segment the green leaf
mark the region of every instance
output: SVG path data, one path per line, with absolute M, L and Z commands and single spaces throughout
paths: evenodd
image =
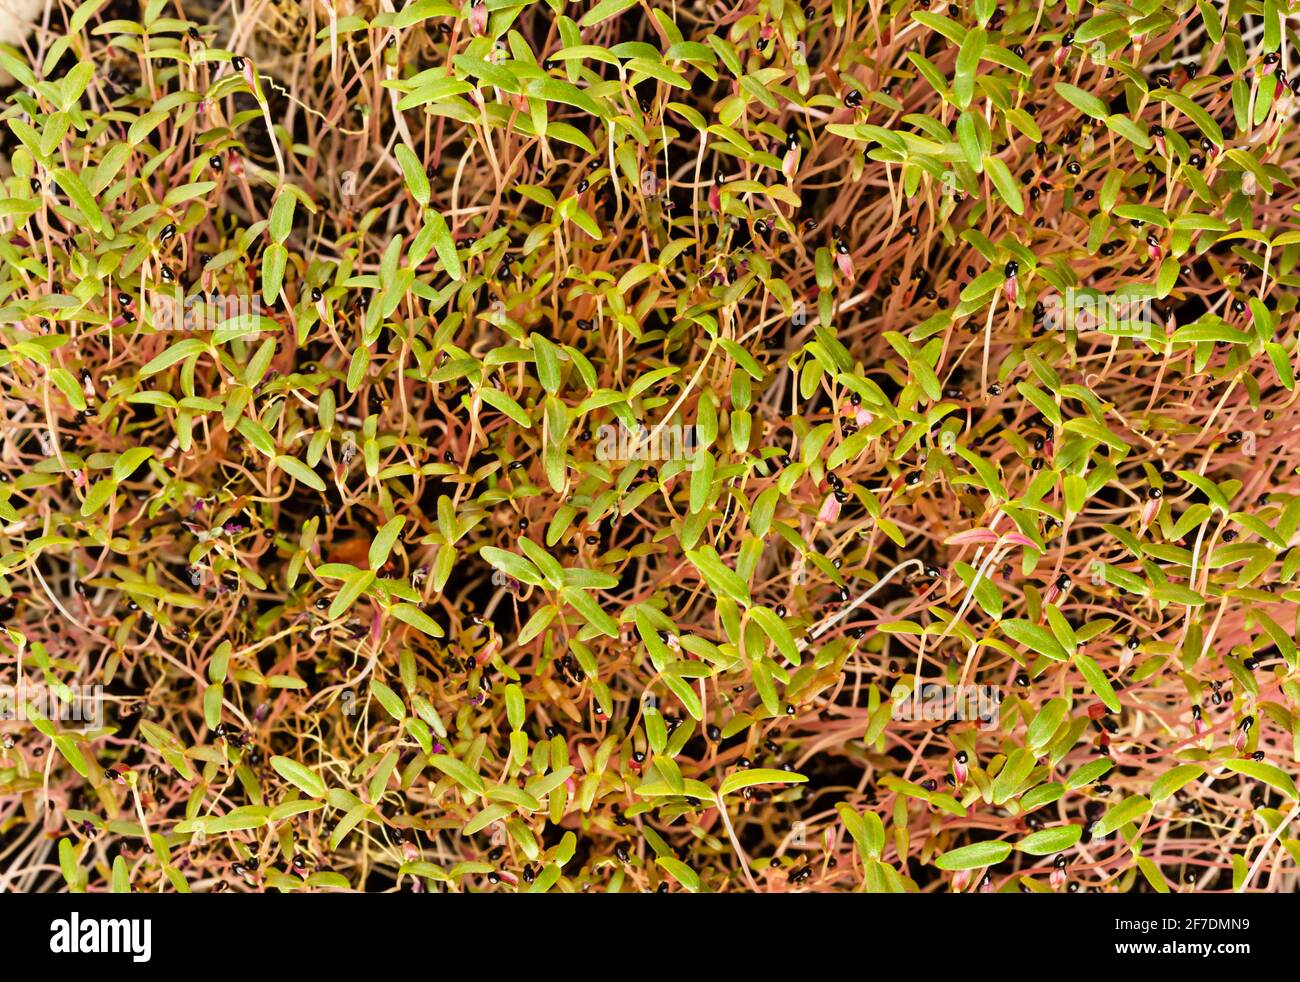
M 371 570 L 378 571 L 386 562 L 405 522 L 403 516 L 396 516 L 382 526 L 372 541 L 368 555 L 368 565 Z
M 558 608 L 552 604 L 546 604 L 539 608 L 529 619 L 520 631 L 516 639 L 516 644 L 522 647 L 542 633 L 558 613 Z
M 124 857 L 119 854 L 114 859 L 111 872 L 112 892 L 116 894 L 127 894 L 132 892 L 130 882 L 128 866 Z
M 329 607 L 328 613 L 329 619 L 336 619 L 349 610 L 352 606 L 376 579 L 376 572 L 369 570 L 355 572 L 349 576 Z
M 87 224 L 97 232 L 104 233 L 109 227 L 95 199 L 78 176 L 67 168 L 59 167 L 53 170 L 52 176 L 60 188 L 66 193 L 73 204 L 86 220 Z
M 1003 804 L 1016 794 L 1026 782 L 1035 765 L 1035 755 L 1025 749 L 1019 748 L 1011 752 L 994 780 L 992 792 L 994 804 Z
M 58 842 L 58 853 L 61 872 L 71 892 L 85 892 L 84 878 L 77 859 L 76 848 L 71 839 L 67 838 L 60 838 Z
M 1211 505 L 1225 514 L 1231 511 L 1230 503 L 1227 497 L 1219 487 L 1212 481 L 1193 471 L 1179 470 L 1174 473 L 1183 481 L 1192 485 L 1205 494 Z
M 964 846 L 944 853 L 936 861 L 936 867 L 949 871 L 957 871 L 975 869 L 996 865 L 1006 859 L 1012 851 L 1012 845 L 1006 842 L 994 841 L 985 841 Z
M 1223 762 L 1226 768 L 1267 784 L 1281 791 L 1289 798 L 1293 799 L 1297 798 L 1297 788 L 1292 778 L 1279 768 L 1268 763 L 1245 759 L 1230 759 Z
M 687 550 L 686 556 L 700 572 L 712 590 L 720 596 L 727 596 L 747 605 L 751 602 L 747 585 L 741 577 L 723 563 L 716 551 L 711 547 L 705 547 L 697 550 Z
M 620 634 L 618 623 L 604 611 L 594 599 L 583 590 L 566 586 L 561 592 L 564 599 L 593 627 L 608 636 L 617 638 Z
M 566 571 L 557 560 L 531 539 L 527 537 L 521 537 L 518 541 L 520 547 L 526 556 L 541 572 L 546 579 L 553 587 L 558 588 L 564 585 Z
M 579 23 L 581 27 L 586 28 L 594 26 L 636 5 L 637 0 L 601 0 L 585 13 Z
M 548 393 L 553 395 L 559 392 L 561 381 L 561 377 L 557 350 L 554 344 L 540 334 L 533 334 L 531 338 L 536 366 L 538 371 L 538 379 Z
M 1126 824 L 1135 821 L 1150 810 L 1152 806 L 1150 800 L 1141 795 L 1133 795 L 1118 803 L 1105 812 L 1094 828 L 1094 834 L 1098 837 L 1104 836 Z
M 273 756 L 270 761 L 272 767 L 279 775 L 311 797 L 316 798 L 324 798 L 328 792 L 323 780 L 311 770 L 291 759 L 283 756 Z
M 1026 741 L 1030 748 L 1040 753 L 1045 749 L 1068 716 L 1069 706 L 1064 698 L 1058 697 L 1047 701 L 1036 715 L 1027 728 Z
M 288 257 L 288 252 L 285 246 L 275 242 L 264 251 L 262 262 L 262 301 L 269 306 L 275 304 L 281 293 L 284 274 L 287 267 Z
M 422 207 L 427 205 L 431 198 L 431 190 L 429 181 L 422 163 L 410 147 L 403 143 L 398 143 L 395 148 L 395 155 L 402 170 L 407 188 L 417 203 Z
M 244 416 L 239 419 L 236 429 L 243 436 L 260 452 L 265 456 L 273 460 L 277 457 L 274 441 L 268 432 L 257 420 Z
M 534 565 L 522 556 L 495 547 L 485 546 L 480 551 L 480 555 L 490 564 L 520 582 L 542 587 L 546 581 Z
M 489 385 L 484 385 L 477 390 L 478 396 L 491 407 L 505 414 L 514 422 L 526 429 L 531 429 L 533 424 L 532 420 L 517 402 L 507 394 Z
M 210 350 L 209 345 L 205 342 L 196 338 L 188 338 L 173 344 L 147 363 L 140 371 L 141 378 L 160 373 L 189 357 L 196 356 Z
M 227 639 L 221 643 L 214 652 L 210 661 L 208 671 L 210 681 L 214 683 L 223 682 L 227 676 L 229 657 L 233 650 L 233 644 Z
M 214 730 L 220 724 L 224 688 L 222 684 L 216 683 L 205 688 L 203 700 L 204 718 L 207 727 Z
M 1152 142 L 1145 128 L 1128 117 L 1116 114 L 1108 116 L 1105 121 L 1109 129 L 1143 150 L 1151 149 Z
M 1158 803 L 1170 797 L 1187 784 L 1203 775 L 1205 770 L 1203 765 L 1190 763 L 1177 766 L 1163 774 L 1152 784 L 1150 792 L 1150 799 L 1153 804 Z
M 517 684 L 511 683 L 506 686 L 505 697 L 508 720 L 513 730 L 521 730 L 525 719 L 525 701 L 522 688 Z
M 112 475 L 114 480 L 120 483 L 128 478 L 142 463 L 153 455 L 153 449 L 146 447 L 136 447 L 123 452 L 114 463 Z
M 722 781 L 718 794 L 721 798 L 748 787 L 764 784 L 801 784 L 808 780 L 806 776 L 782 770 L 766 768 L 741 769 L 729 775 Z
M 1112 686 L 1102 669 L 1091 657 L 1079 652 L 1074 657 L 1075 664 L 1091 689 L 1095 693 L 1105 706 L 1113 712 L 1120 712 L 1122 708 Z
M 396 618 L 430 636 L 437 638 L 443 637 L 445 632 L 433 619 L 418 607 L 409 603 L 400 603 L 393 606 L 389 612 Z
M 699 879 L 697 874 L 684 863 L 671 856 L 658 856 L 655 861 L 661 866 L 684 888 L 689 892 L 696 894 L 699 890 Z
M 800 662 L 798 650 L 793 637 L 783 621 L 774 611 L 762 606 L 756 606 L 751 609 L 751 615 L 786 658 L 797 666 Z
M 97 513 L 111 501 L 117 489 L 117 482 L 110 478 L 104 478 L 95 482 L 90 488 L 80 508 L 81 517 L 89 517 Z
M 268 225 L 268 231 L 273 241 L 278 244 L 283 244 L 292 232 L 293 217 L 297 202 L 297 196 L 290 191 L 287 186 L 282 186 L 273 204 Z
M 1165 91 L 1158 93 L 1155 97 L 1166 101 L 1185 115 L 1217 146 L 1222 147 L 1224 143 L 1224 137 L 1221 129 L 1208 112 L 1199 106 L 1186 96 L 1176 91 Z
M 406 708 L 401 698 L 388 686 L 373 678 L 370 683 L 370 691 L 385 710 L 395 720 L 400 722 L 406 718 Z
M 431 232 L 434 247 L 445 271 L 453 280 L 459 281 L 464 278 L 463 269 L 450 230 L 444 217 L 437 211 L 431 210 L 426 213 L 425 223 Z
M 296 480 L 318 492 L 326 492 L 325 482 L 312 470 L 305 464 L 294 457 L 286 455 L 277 455 L 274 459 L 274 464 Z
M 1042 829 L 1029 835 L 1015 845 L 1015 850 L 1035 856 L 1042 856 L 1055 854 L 1071 848 L 1079 842 L 1083 831 L 1081 826 L 1072 824 L 1063 826 Z
M 1003 201 L 1017 215 L 1024 215 L 1024 203 L 1019 184 L 1011 173 L 1005 162 L 998 158 L 986 154 L 984 161 L 986 171 Z
M 529 96 L 538 96 L 549 102 L 556 102 L 572 106 L 582 110 L 593 117 L 604 118 L 600 108 L 587 94 L 571 83 L 547 76 L 532 80 L 527 89 Z
M 1023 619 L 1002 620 L 1000 626 L 1005 634 L 1013 640 L 1027 647 L 1036 653 L 1058 661 L 1067 661 L 1069 656 L 1054 635 L 1047 629 Z
M 1056 82 L 1055 87 L 1056 92 L 1073 105 L 1076 109 L 1098 120 L 1106 120 L 1110 114 L 1105 102 L 1098 97 L 1075 86 L 1064 82 Z
M 1166 894 L 1170 892 L 1170 888 L 1168 884 L 1156 863 L 1146 857 L 1137 857 L 1136 863 L 1146 879 L 1158 893 Z
M 988 37 L 983 29 L 978 27 L 968 31 L 960 45 L 956 61 L 956 71 L 954 83 L 954 95 L 957 106 L 964 110 L 970 105 L 974 93 L 976 72 Z
M 482 779 L 476 772 L 463 762 L 448 755 L 431 755 L 428 759 L 431 764 L 466 789 L 480 796 L 485 794 L 485 787 Z

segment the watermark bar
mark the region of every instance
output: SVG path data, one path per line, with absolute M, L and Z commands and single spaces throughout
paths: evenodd
M 155 330 L 162 332 L 212 332 L 224 325 L 235 323 L 247 325 L 247 335 L 259 333 L 253 326 L 262 313 L 261 299 L 259 295 L 200 293 L 182 298 L 179 290 L 172 291 L 160 290 L 150 293 L 150 305 L 151 323 Z
M 0 722 L 15 721 L 29 722 L 39 719 L 69 723 L 79 723 L 89 728 L 98 728 L 104 724 L 104 687 L 100 685 L 64 685 L 48 686 L 23 681 L 16 685 L 0 683 Z
M 620 421 L 616 424 L 603 426 L 597 431 L 598 443 L 596 449 L 596 457 L 603 461 L 621 462 L 640 461 L 684 461 L 694 464 L 700 447 L 695 425 L 668 424 L 651 427 L 629 428 Z
M 1133 293 L 1119 292 L 1105 295 L 1091 290 L 1077 290 L 1071 287 L 1064 294 L 1050 293 L 1040 299 L 1043 309 L 1043 325 L 1050 330 L 1073 330 L 1077 333 L 1099 332 L 1118 337 L 1153 338 L 1164 334 L 1151 297 Z
M 892 718 L 896 721 L 921 721 L 937 723 L 967 721 L 977 721 L 985 731 L 996 728 L 999 717 L 1002 695 L 999 687 L 987 685 L 969 685 L 955 686 L 936 683 L 922 683 L 908 696 L 895 702 L 892 708 Z

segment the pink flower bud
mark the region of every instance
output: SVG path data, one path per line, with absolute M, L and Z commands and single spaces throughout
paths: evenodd
M 488 14 L 485 3 L 480 0 L 476 0 L 472 3 L 469 20 L 471 32 L 476 36 L 482 36 L 486 32 L 488 20 Z
M 793 182 L 798 169 L 800 156 L 800 150 L 797 146 L 787 151 L 783 159 L 782 167 L 782 171 L 787 180 Z
M 840 503 L 833 495 L 828 495 L 820 509 L 817 516 L 817 521 L 827 524 L 831 523 L 837 520 L 840 512 Z
M 854 279 L 854 266 L 852 258 L 850 254 L 846 252 L 837 253 L 837 264 L 841 272 L 846 278 L 850 280 Z
M 987 544 L 998 540 L 998 535 L 989 528 L 974 528 L 953 534 L 944 540 L 944 545 Z
M 1140 527 L 1144 529 L 1155 519 L 1159 512 L 1161 502 L 1161 498 L 1149 498 L 1143 505 L 1140 517 Z

